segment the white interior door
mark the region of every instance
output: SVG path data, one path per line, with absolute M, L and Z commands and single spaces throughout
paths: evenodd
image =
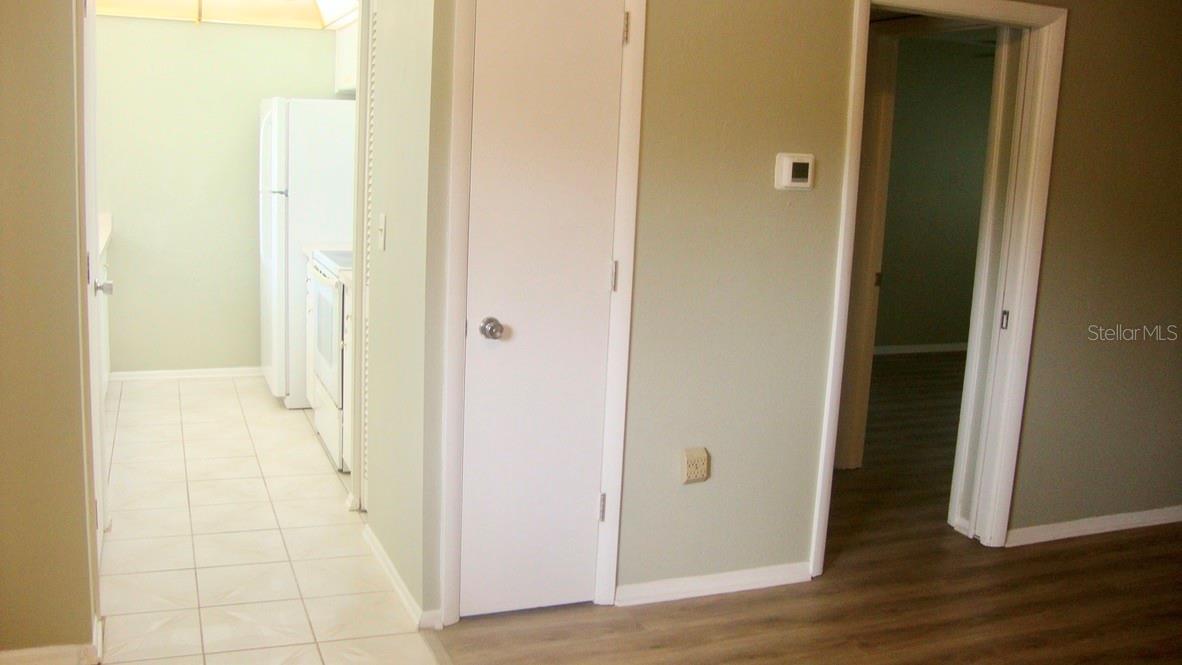
M 103 264 L 97 197 L 97 70 L 95 47 L 96 14 L 92 2 L 86 8 L 82 23 L 82 47 L 83 89 L 82 93 L 83 177 L 83 224 L 87 259 L 85 292 L 87 311 L 87 342 L 91 451 L 95 502 L 96 556 L 101 556 L 107 517 L 106 485 L 110 437 L 104 435 L 104 409 L 107 386 L 107 362 L 109 351 L 104 299 L 111 291 Z
M 622 58 L 623 0 L 478 0 L 476 10 L 469 261 L 468 320 L 461 551 L 460 613 L 469 615 L 586 601 L 594 597 L 612 252 Z M 497 317 L 505 329 L 499 340 L 483 336 L 480 323 L 487 317 Z

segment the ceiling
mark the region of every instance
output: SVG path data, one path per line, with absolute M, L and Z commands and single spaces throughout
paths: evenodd
M 350 21 L 357 12 L 358 0 L 98 0 L 96 9 L 99 15 L 252 25 L 295 28 L 320 29 L 337 27 Z

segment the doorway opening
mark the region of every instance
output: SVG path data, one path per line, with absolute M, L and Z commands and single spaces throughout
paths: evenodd
M 87 251 L 94 289 L 89 304 L 97 533 L 96 621 L 107 660 L 117 661 L 241 652 L 251 662 L 279 658 L 316 661 L 355 649 L 347 639 L 398 635 L 417 631 L 379 548 L 371 546 L 364 514 L 364 453 L 354 442 L 353 360 L 362 280 L 353 281 L 353 248 L 364 244 L 364 160 L 357 154 L 369 127 L 357 106 L 367 101 L 369 4 L 353 2 L 230 3 L 127 3 L 99 0 L 82 19 Z
M 988 242 L 979 248 L 991 120 L 1005 122 L 993 106 L 1006 103 L 1004 87 L 995 98 L 997 28 L 973 23 L 886 14 L 871 17 L 867 73 L 863 173 L 860 188 L 842 398 L 836 447 L 831 557 L 839 554 L 847 542 L 877 529 L 898 529 L 903 524 L 924 521 L 942 527 L 949 500 L 957 442 L 974 291 L 989 289 L 975 278 L 996 273 Z
M 846 187 L 839 250 L 823 451 L 819 468 L 811 558 L 812 575 L 823 572 L 830 513 L 830 498 L 836 463 L 849 467 L 858 465 L 869 406 L 878 306 L 878 277 L 887 207 L 899 39 L 913 33 L 961 32 L 957 40 L 983 43 L 975 28 L 996 29 L 991 98 L 967 340 L 947 520 L 959 533 L 993 547 L 1006 543 L 1033 328 L 1066 23 L 1065 10 L 1021 3 L 999 3 L 986 6 L 964 0 L 899 0 L 879 5 L 860 0 L 856 3 L 848 134 L 850 149 L 845 168 Z

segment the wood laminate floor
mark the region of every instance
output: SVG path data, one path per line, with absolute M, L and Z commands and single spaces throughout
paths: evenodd
M 1009 549 L 988 549 L 955 533 L 946 523 L 964 354 L 882 357 L 876 360 L 864 468 L 836 474 L 825 573 L 811 582 L 764 590 L 629 608 L 582 605 L 466 619 L 438 634 L 454 665 L 542 664 L 789 663 L 1059 663 L 1182 662 L 1182 525 L 1167 525 Z

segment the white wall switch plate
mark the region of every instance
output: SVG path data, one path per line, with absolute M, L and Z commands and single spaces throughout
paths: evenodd
M 814 154 L 780 153 L 776 155 L 775 174 L 775 189 L 780 190 L 809 190 L 813 189 L 815 167 L 814 166 Z
M 708 450 L 702 446 L 695 448 L 688 448 L 683 451 L 681 470 L 681 479 L 683 484 L 702 482 L 708 479 L 710 475 L 710 456 Z

